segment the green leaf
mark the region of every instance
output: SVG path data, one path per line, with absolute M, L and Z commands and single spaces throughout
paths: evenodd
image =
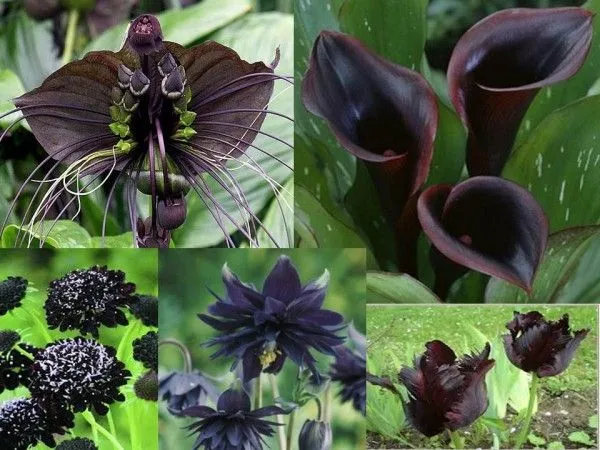
M 276 48 L 280 46 L 281 60 L 276 72 L 282 75 L 289 75 L 293 73 L 293 16 L 279 13 L 258 13 L 248 15 L 211 36 L 214 40 L 235 49 L 246 61 L 265 61 L 269 63 L 273 60 Z M 293 149 L 260 133 L 252 144 L 260 149 L 251 147 L 236 161 L 230 161 L 231 174 L 236 180 L 248 203 L 248 208 L 255 213 L 259 213 L 275 196 L 273 189 L 263 177 L 268 176 L 279 190 L 293 172 L 283 164 L 293 167 Z M 224 240 L 224 233 L 217 224 L 210 210 L 194 191 L 188 197 L 188 217 L 184 226 L 174 234 L 173 239 L 178 247 L 204 247 L 216 245 Z M 269 113 L 260 130 L 288 143 L 293 144 L 293 122 Z M 288 82 L 277 81 L 269 109 L 293 117 L 293 92 Z M 245 216 L 231 196 L 214 180 L 204 177 L 216 199 L 238 224 L 243 224 Z M 233 233 L 239 227 L 221 214 L 221 219 L 227 235 Z
M 394 303 L 405 304 L 428 303 L 439 303 L 440 301 L 428 288 L 413 278 L 405 274 L 395 274 L 380 272 L 367 272 L 367 303 Z
M 177 10 L 170 10 L 157 15 L 160 22 L 164 37 L 167 40 L 187 46 L 232 22 L 236 19 L 251 11 L 252 5 L 251 0 L 205 0 L 195 5 Z M 109 29 L 88 45 L 83 53 L 95 50 L 107 50 L 118 51 L 122 45 L 128 24 L 124 23 Z
M 593 414 L 595 415 L 590 416 L 588 420 L 588 425 L 589 427 L 594 429 L 598 429 L 598 414 Z
M 525 116 L 518 134 L 515 148 L 526 139 L 529 134 L 534 131 L 536 127 L 547 115 L 564 106 L 590 94 L 590 90 L 599 77 L 600 73 L 600 21 L 593 19 L 594 34 L 590 51 L 583 66 L 575 76 L 558 84 L 541 90 L 528 110 Z M 590 0 L 582 6 L 596 13 L 600 13 L 600 0 Z
M 565 450 L 565 448 L 561 441 L 554 441 L 552 442 L 550 442 L 547 447 L 547 450 Z
M 568 437 L 568 439 L 572 442 L 573 442 L 590 446 L 594 446 L 594 442 L 588 434 L 582 431 L 575 431 L 577 432 L 570 433 Z
M 0 115 L 4 114 L 16 108 L 15 107 L 11 100 L 21 95 L 25 92 L 24 88 L 19 78 L 15 73 L 8 69 L 0 70 Z M 0 120 L 0 128 L 6 129 L 14 121 L 22 117 L 22 113 L 18 112 L 2 118 Z
M 282 191 L 272 200 L 268 210 L 263 221 L 264 226 L 258 231 L 257 236 L 258 242 L 261 248 L 290 248 L 294 246 L 293 235 L 294 205 L 293 207 L 294 189 L 294 181 L 292 176 L 284 185 Z
M 133 232 L 128 232 L 123 234 L 115 236 L 107 236 L 103 238 L 99 236 L 91 237 L 91 247 L 96 248 L 133 248 Z
M 541 446 L 546 444 L 546 440 L 543 437 L 535 435 L 534 433 L 530 433 L 528 436 L 528 441 L 535 446 Z
M 600 96 L 591 96 L 552 113 L 535 129 L 511 157 L 503 172 L 503 176 L 518 183 L 528 189 L 542 206 L 549 219 L 551 232 L 575 225 L 589 225 L 598 223 L 600 219 L 600 198 L 597 194 L 600 187 L 600 131 L 597 126 L 600 121 Z
M 489 303 L 596 303 L 600 292 L 600 271 L 596 270 L 600 262 L 600 226 L 590 226 L 569 229 L 556 233 L 550 236 L 544 258 L 538 270 L 533 286 L 531 298 L 527 298 L 527 294 L 520 289 L 496 278 L 491 278 L 486 290 L 485 299 Z
M 91 246 L 91 238 L 88 232 L 75 222 L 68 220 L 61 220 L 57 221 L 46 221 L 35 223 L 30 230 L 14 225 L 8 225 L 3 232 L 1 239 L 2 248 L 13 248 L 16 244 L 19 231 L 21 235 L 18 240 L 19 246 L 28 246 L 34 248 L 39 247 L 41 239 L 45 239 L 44 247 L 59 248 L 87 248 Z M 25 238 L 21 240 L 24 232 Z

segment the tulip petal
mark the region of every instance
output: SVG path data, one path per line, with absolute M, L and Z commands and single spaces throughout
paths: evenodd
M 592 25 L 592 13 L 581 8 L 554 8 L 550 9 L 508 9 L 489 16 L 472 27 L 459 41 L 452 55 L 448 70 L 449 93 L 453 103 L 463 122 L 469 130 L 467 149 L 467 166 L 471 175 L 499 175 L 509 155 L 521 121 L 531 102 L 540 88 L 568 79 L 580 69 L 589 51 L 593 32 Z
M 438 111 L 435 95 L 426 81 L 417 73 L 388 61 L 376 55 L 355 38 L 334 31 L 323 31 L 315 41 L 308 69 L 302 83 L 302 100 L 308 111 L 326 120 L 342 147 L 360 159 L 365 160 L 380 194 L 384 206 L 394 222 L 398 219 L 404 203 L 410 194 L 416 192 L 426 180 L 433 153 L 433 143 L 437 129 Z
M 448 185 L 437 185 L 429 188 L 420 197 L 418 203 L 419 219 L 424 231 L 438 251 L 453 262 L 477 271 L 506 280 L 530 292 L 535 272 L 541 260 L 546 244 L 548 229 L 547 220 L 541 208 L 530 194 L 518 185 L 496 177 L 475 177 L 453 187 Z
M 586 337 L 590 330 L 588 329 L 576 331 L 575 330 L 574 337 L 571 338 L 563 349 L 553 355 L 553 360 L 552 364 L 544 365 L 537 370 L 537 375 L 540 377 L 554 376 L 566 370 L 574 356 L 575 352 L 585 337 Z

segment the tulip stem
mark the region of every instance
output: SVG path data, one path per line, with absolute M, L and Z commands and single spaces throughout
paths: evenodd
M 276 415 L 276 422 L 282 425 L 277 426 L 277 432 L 280 450 L 287 450 L 286 443 L 285 421 L 282 415 Z M 271 373 L 268 376 L 270 382 L 274 403 L 278 401 L 280 396 L 276 376 Z
M 450 431 L 449 429 L 449 433 L 453 448 L 456 449 L 462 449 L 463 447 L 463 442 L 460 436 L 457 431 Z
M 527 439 L 532 419 L 534 406 L 535 406 L 537 395 L 537 389 L 539 378 L 535 373 L 533 375 L 529 393 L 529 400 L 527 409 L 526 414 L 523 425 L 521 429 L 514 447 L 517 450 L 521 448 Z
M 79 12 L 76 8 L 69 11 L 68 20 L 67 31 L 65 41 L 65 45 L 63 53 L 62 60 L 63 65 L 71 62 L 72 58 L 75 40 L 76 36 L 76 32 L 77 24 L 79 20 Z

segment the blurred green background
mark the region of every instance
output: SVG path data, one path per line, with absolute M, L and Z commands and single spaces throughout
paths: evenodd
M 0 318 L 0 329 L 10 329 L 19 331 L 24 341 L 37 346 L 44 346 L 46 342 L 38 325 L 34 325 L 31 316 L 27 314 L 23 308 L 37 316 L 42 324 L 46 325 L 43 307 L 49 283 L 73 270 L 88 268 L 95 265 L 104 265 L 113 270 L 121 270 L 125 272 L 127 281 L 135 283 L 139 294 L 158 295 L 157 276 L 157 251 L 149 249 L 97 250 L 52 250 L 48 249 L 32 250 L 9 249 L 1 251 L 0 262 L 0 281 L 10 276 L 21 276 L 29 280 L 30 291 L 22 302 L 23 307 L 16 309 Z M 151 330 L 126 311 L 131 326 L 135 327 L 126 341 L 127 345 L 123 361 L 132 373 L 132 378 L 121 390 L 126 396 L 126 402 L 112 404 L 110 409 L 115 423 L 117 438 L 125 450 L 157 450 L 156 404 L 138 399 L 133 392 L 133 381 L 145 371 L 142 364 L 133 360 L 131 341 Z M 120 327 L 112 329 L 101 326 L 99 342 L 117 348 L 128 327 Z M 73 436 L 93 438 L 91 427 L 80 415 L 76 415 L 76 426 L 72 431 Z M 26 388 L 21 387 L 14 391 L 6 391 L 0 395 L 0 403 L 15 397 L 29 396 Z M 79 336 L 77 331 L 61 332 L 57 330 L 47 330 L 53 340 Z M 101 435 L 97 441 L 101 450 L 112 450 L 116 448 Z M 133 431 L 139 445 L 136 449 L 132 449 L 130 419 L 136 423 Z M 106 417 L 96 416 L 96 420 L 106 429 L 110 428 Z M 34 449 L 47 449 L 46 445 L 40 444 Z
M 225 262 L 242 281 L 253 283 L 260 289 L 265 278 L 281 254 L 289 255 L 296 267 L 304 284 L 320 276 L 326 268 L 331 276 L 328 293 L 324 307 L 341 313 L 347 321 L 352 321 L 361 332 L 365 332 L 365 251 L 360 249 L 332 249 L 308 250 L 304 249 L 276 250 L 249 249 L 229 250 L 214 249 L 201 251 L 179 250 L 161 251 L 159 257 L 160 309 L 160 338 L 176 338 L 188 346 L 192 354 L 194 367 L 214 377 L 225 377 L 219 388 L 226 389 L 234 377 L 226 375 L 232 361 L 228 359 L 211 360 L 210 355 L 217 349 L 201 347 L 201 343 L 217 333 L 198 319 L 197 314 L 205 311 L 214 300 L 207 288 L 211 289 L 218 295 L 225 293 L 221 278 L 221 269 Z M 341 405 L 335 398 L 332 404 L 332 425 L 334 437 L 334 450 L 364 449 L 364 419 L 348 404 Z M 160 405 L 160 432 L 161 448 L 172 449 L 192 449 L 193 438 L 186 437 L 187 432 L 181 429 L 191 421 L 172 417 L 166 411 L 164 405 Z M 182 362 L 179 352 L 169 345 L 160 348 L 160 366 L 162 371 L 181 370 Z M 288 360 L 280 377 L 279 388 L 283 397 L 288 398 L 296 376 L 296 367 Z M 315 417 L 316 409 L 313 402 L 303 408 L 297 420 L 297 432 L 307 416 Z M 328 358 L 314 352 L 323 371 L 327 368 Z M 265 385 L 264 404 L 268 404 L 271 393 Z M 277 448 L 276 444 L 269 443 L 271 448 Z M 334 384 L 333 393 L 339 389 Z

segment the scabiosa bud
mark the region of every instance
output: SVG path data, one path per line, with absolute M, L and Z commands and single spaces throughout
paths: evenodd
M 36 399 L 28 398 L 20 398 L 7 401 L 0 409 L 0 448 L 14 450 L 25 450 L 39 442 L 43 443 L 52 448 L 56 445 L 53 434 L 65 434 L 67 428 L 73 427 L 73 414 L 67 411 L 60 410 L 56 412 L 50 409 L 45 409 Z
M 61 442 L 56 448 L 56 450 L 98 450 L 98 447 L 94 443 L 94 442 L 86 438 L 77 437 L 77 438 L 66 441 Z
M 32 358 L 40 350 L 32 346 L 24 343 L 19 343 L 20 337 L 17 332 L 10 330 L 0 331 L 0 394 L 6 389 L 11 390 L 16 389 L 19 385 L 28 386 L 33 362 Z M 14 347 L 18 345 L 18 349 Z
M 132 295 L 135 290 L 135 284 L 125 282 L 125 272 L 109 270 L 105 267 L 95 266 L 89 269 L 73 271 L 61 278 L 51 283 L 48 292 L 48 297 L 45 304 L 46 318 L 50 329 L 60 328 L 60 330 L 77 329 L 84 335 L 90 334 L 98 338 L 98 326 L 103 325 L 110 327 L 128 324 L 127 318 L 121 309 L 136 301 Z
M 158 372 L 158 335 L 156 332 L 152 331 L 133 341 L 133 356 L 135 360 L 143 363 L 144 367 Z
M 20 341 L 20 336 L 18 332 L 11 330 L 0 330 L 0 353 L 4 353 L 9 351 L 13 348 L 16 343 Z
M 134 391 L 137 397 L 141 399 L 154 402 L 158 400 L 158 377 L 156 371 L 150 370 L 137 379 L 134 384 Z
M 21 277 L 9 277 L 0 283 L 0 316 L 1 316 L 14 309 L 21 306 L 21 302 L 25 296 L 26 290 L 28 285 L 28 281 Z
M 158 327 L 158 300 L 156 296 L 142 295 L 138 295 L 134 297 L 134 301 L 130 306 L 131 313 L 137 318 L 141 320 L 144 325 L 149 326 Z
M 71 407 L 75 412 L 80 412 L 91 406 L 102 416 L 108 412 L 107 404 L 125 400 L 124 395 L 119 392 L 119 388 L 127 383 L 131 373 L 125 369 L 125 365 L 116 358 L 116 352 L 114 348 L 101 344 L 94 340 L 78 337 L 74 339 L 64 339 L 48 345 L 45 349 L 36 355 L 31 376 L 30 390 L 32 395 L 56 404 L 62 404 L 67 407 Z
M 219 392 L 215 386 L 204 376 L 199 371 L 189 372 L 190 373 L 174 372 L 169 374 L 159 381 L 159 394 L 163 401 L 167 402 L 168 408 L 170 413 L 177 416 L 181 415 L 182 411 L 190 407 L 205 404 L 208 398 L 216 402 L 219 396 Z
M 312 420 L 307 420 L 304 424 L 300 432 L 298 442 L 299 446 L 299 450 L 330 450 L 332 445 L 332 432 L 330 423 Z

